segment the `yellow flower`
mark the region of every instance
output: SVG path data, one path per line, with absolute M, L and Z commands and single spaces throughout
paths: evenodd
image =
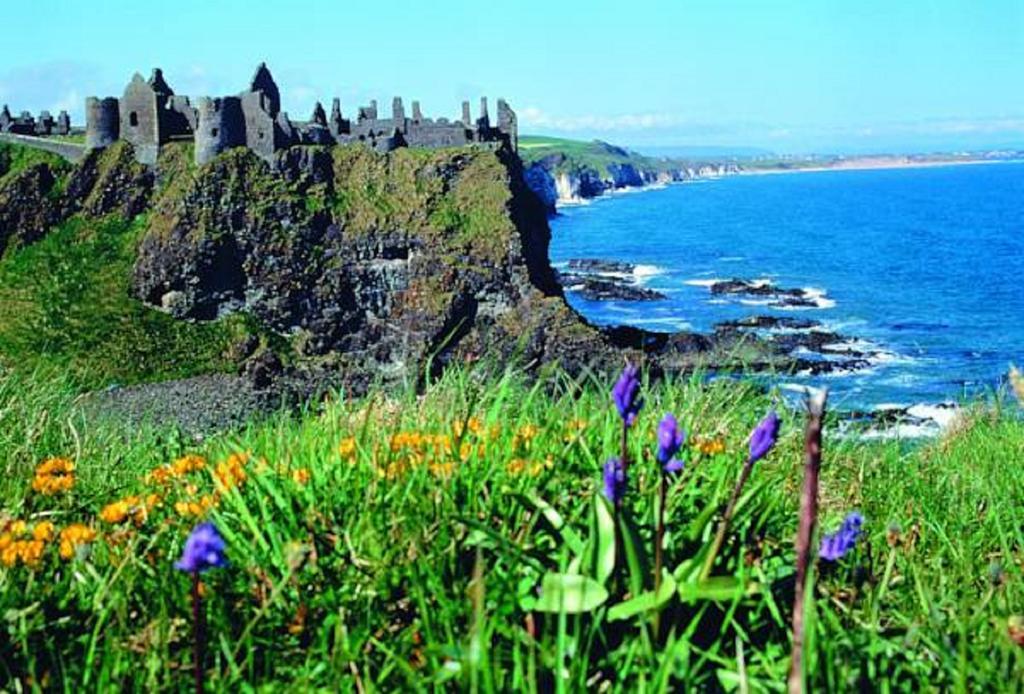
M 694 439 L 694 446 L 704 455 L 711 456 L 719 454 L 725 451 L 725 443 L 723 438 L 719 436 L 711 439 L 698 437 Z
M 221 486 L 225 488 L 231 488 L 240 484 L 246 480 L 247 476 L 246 472 L 244 468 L 249 459 L 248 454 L 242 453 L 235 453 L 228 456 L 227 460 L 218 464 L 215 471 L 215 476 Z
M 55 532 L 55 527 L 53 523 L 48 521 L 42 521 L 33 528 L 32 534 L 33 538 L 44 542 L 53 539 Z
M 194 501 L 179 501 L 174 504 L 175 511 L 182 517 L 188 517 L 193 516 L 197 517 L 204 516 L 208 511 L 219 503 L 219 497 L 216 493 L 211 495 L 205 495 L 200 498 L 198 502 Z
M 449 461 L 430 464 L 430 472 L 436 477 L 449 477 L 453 474 L 454 468 L 454 463 Z
M 293 471 L 292 474 L 292 479 L 297 483 L 301 485 L 305 485 L 310 480 L 310 474 L 307 468 L 301 468 Z
M 69 490 L 73 487 L 75 478 L 74 473 L 74 463 L 66 458 L 49 458 L 37 466 L 33 480 L 32 489 L 37 492 L 46 495 L 52 495 Z
M 174 479 L 182 477 L 191 472 L 205 468 L 206 463 L 205 459 L 201 456 L 189 454 L 179 458 L 174 461 L 169 465 L 163 465 L 153 470 L 150 474 L 150 480 L 155 483 L 164 484 Z
M 526 467 L 526 461 L 520 458 L 515 458 L 508 463 L 506 467 L 507 471 L 511 474 L 518 474 L 522 472 Z
M 106 505 L 100 512 L 99 517 L 104 521 L 111 524 L 120 524 L 130 517 L 136 525 L 141 525 L 148 517 L 150 510 L 161 503 L 161 498 L 156 494 L 149 494 L 144 499 L 136 495 L 132 495 Z
M 353 460 L 355 458 L 357 449 L 356 442 L 354 437 L 346 437 L 341 442 L 339 446 L 339 451 L 342 457 L 349 460 Z
M 34 567 L 40 562 L 46 544 L 41 540 L 33 539 L 31 540 L 17 540 L 12 542 L 0 551 L 0 563 L 8 567 L 16 565 L 19 561 L 27 566 Z
M 55 457 L 44 460 L 36 469 L 36 475 L 55 475 L 73 472 L 75 468 L 74 463 L 70 460 L 65 458 Z
M 100 518 L 107 523 L 116 524 L 123 522 L 127 516 L 131 508 L 130 499 L 119 500 L 106 505 L 99 513 Z
M 63 559 L 68 560 L 74 557 L 78 546 L 91 543 L 96 539 L 96 531 L 80 523 L 76 523 L 68 526 L 61 531 L 60 536 L 60 545 L 59 554 Z

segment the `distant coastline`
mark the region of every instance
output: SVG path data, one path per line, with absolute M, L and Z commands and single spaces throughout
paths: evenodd
M 1015 149 L 970 152 L 918 154 L 824 155 L 765 155 L 754 157 L 720 156 L 695 158 L 651 157 L 602 141 L 585 142 L 558 138 L 522 136 L 519 141 L 519 152 L 524 164 L 524 174 L 528 185 L 538 196 L 551 216 L 562 206 L 577 204 L 616 193 L 660 188 L 671 184 L 736 175 L 753 175 L 917 168 L 993 163 L 1024 162 L 1024 151 Z
M 918 159 L 903 157 L 866 156 L 847 159 L 826 165 L 813 165 L 802 167 L 782 167 L 746 168 L 741 166 L 736 173 L 740 175 L 770 175 L 800 173 L 816 173 L 834 171 L 848 171 L 943 167 L 950 166 L 1019 163 L 1024 162 L 1024 157 L 1002 158 L 976 158 Z

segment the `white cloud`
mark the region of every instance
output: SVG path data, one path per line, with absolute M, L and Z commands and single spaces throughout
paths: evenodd
M 529 127 L 569 132 L 582 131 L 630 131 L 669 128 L 683 124 L 683 120 L 674 114 L 652 113 L 624 114 L 608 116 L 602 115 L 560 116 L 549 114 L 539 108 L 531 106 L 519 111 L 518 115 L 520 123 Z

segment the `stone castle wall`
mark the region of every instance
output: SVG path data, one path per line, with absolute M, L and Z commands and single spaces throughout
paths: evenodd
M 334 98 L 329 118 L 318 101 L 309 122 L 292 122 L 280 108 L 280 92 L 266 64 L 260 64 L 247 90 L 239 95 L 215 98 L 199 97 L 193 105 L 189 98 L 174 93 L 158 68 L 147 81 L 136 73 L 119 99 L 89 97 L 86 104 L 86 141 L 90 148 L 104 147 L 121 138 L 131 142 L 140 161 L 147 164 L 155 164 L 161 146 L 171 141 L 189 139 L 194 141 L 196 163 L 204 164 L 228 148 L 246 147 L 267 161 L 272 160 L 275 152 L 294 145 L 362 143 L 378 151 L 389 151 L 398 147 L 446 147 L 477 143 L 503 144 L 516 148 L 518 136 L 515 115 L 504 100 L 499 99 L 497 126 L 491 125 L 486 98 L 482 99 L 479 117 L 472 121 L 468 102 L 463 103 L 461 120 L 423 118 L 419 102 L 413 102 L 410 115 L 399 97 L 393 99 L 390 119 L 379 117 L 376 101 L 358 109 L 354 120 L 344 118 L 339 100 Z

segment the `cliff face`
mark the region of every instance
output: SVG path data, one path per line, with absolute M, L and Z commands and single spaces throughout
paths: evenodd
M 119 211 L 128 218 L 146 209 L 154 180 L 153 172 L 134 162 L 130 147 L 122 144 L 102 152 L 93 150 L 80 164 L 72 166 L 55 156 L 12 145 L 0 145 L 0 255 L 7 247 L 31 243 L 39 239 L 51 228 L 77 213 L 98 217 L 113 211 Z
M 270 164 L 244 149 L 229 151 L 196 169 L 186 148 L 166 147 L 156 171 L 136 164 L 129 146 L 123 144 L 92 154 L 68 171 L 29 167 L 0 182 L 0 217 L 7 237 L 26 245 L 62 219 L 75 215 L 86 225 L 113 215 L 132 218 L 144 228 L 135 252 L 130 291 L 139 301 L 179 319 L 203 323 L 236 313 L 255 320 L 263 337 L 244 339 L 233 346 L 231 359 L 262 389 L 277 381 L 294 384 L 307 393 L 322 386 L 345 384 L 356 389 L 376 380 L 416 380 L 454 360 L 491 359 L 498 367 L 515 360 L 532 368 L 554 363 L 576 373 L 588 368 L 607 372 L 621 367 L 623 357 L 657 359 L 657 368 L 686 369 L 701 361 L 714 346 L 705 337 L 654 335 L 633 329 L 597 330 L 567 306 L 548 260 L 549 229 L 544 204 L 530 189 L 519 158 L 507 151 L 475 147 L 428 150 L 400 149 L 384 155 L 362 147 L 296 147 L 277 153 Z
M 597 197 L 614 190 L 728 175 L 739 171 L 738 165 L 726 163 L 696 163 L 687 161 L 657 159 L 640 155 L 601 141 L 583 142 L 550 138 L 522 138 L 520 150 L 526 163 L 525 175 L 528 184 L 543 201 L 549 214 L 555 213 L 558 204 L 573 203 Z
M 273 170 L 249 152 L 235 149 L 196 171 L 185 184 L 158 198 L 135 265 L 134 286 L 137 297 L 178 317 L 204 320 L 243 310 L 279 333 L 290 335 L 302 357 L 343 356 L 345 363 L 392 373 L 422 368 L 430 358 L 443 361 L 459 351 L 463 339 L 471 335 L 479 348 L 492 347 L 486 333 L 525 305 L 562 299 L 547 260 L 549 232 L 541 205 L 526 188 L 514 156 L 483 149 L 417 151 L 405 149 L 384 155 L 355 147 L 291 149 L 278 155 Z

